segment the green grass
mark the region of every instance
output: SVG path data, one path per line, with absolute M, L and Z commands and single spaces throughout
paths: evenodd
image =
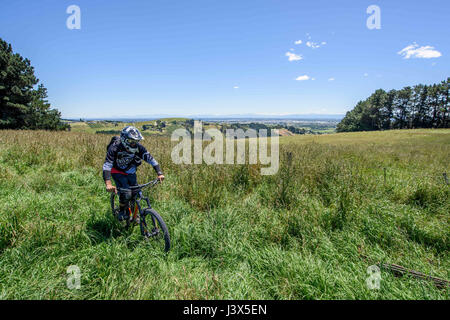
M 280 138 L 280 170 L 275 176 L 260 176 L 259 165 L 174 165 L 170 157 L 172 144 L 167 137 L 148 138 L 143 143 L 161 164 L 167 176 L 166 182 L 149 193 L 155 209 L 160 212 L 169 227 L 172 241 L 172 250 L 166 255 L 142 239 L 137 228 L 130 234 L 124 232 L 111 216 L 108 196 L 100 173 L 110 136 L 82 132 L 0 131 L 0 299 L 449 299 L 448 290 L 435 288 L 432 283 L 409 277 L 397 277 L 383 270 L 380 290 L 369 290 L 366 285 L 367 267 L 377 262 L 393 263 L 441 278 L 450 279 L 449 237 L 450 187 L 445 184 L 441 173 L 449 174 L 450 130 L 395 131 L 285 137 Z M 81 290 L 67 289 L 67 268 L 76 264 L 81 270 Z M 153 168 L 144 164 L 139 170 L 139 182 L 154 178 Z

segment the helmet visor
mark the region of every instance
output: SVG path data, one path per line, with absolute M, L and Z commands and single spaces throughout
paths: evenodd
M 132 147 L 133 147 L 133 148 L 137 146 L 138 141 L 131 139 L 126 139 L 127 144 Z

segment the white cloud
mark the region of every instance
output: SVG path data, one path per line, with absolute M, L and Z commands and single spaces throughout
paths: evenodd
M 298 45 L 302 44 L 302 40 L 298 40 L 294 42 L 297 46 Z
M 239 89 L 239 86 L 234 86 L 233 89 Z
M 311 78 L 312 81 L 317 80 L 315 78 Z
M 332 77 L 327 80 L 329 81 L 334 81 L 336 79 Z
M 414 42 L 413 44 L 406 47 L 400 51 L 399 50 L 398 54 L 403 56 L 404 59 L 417 58 L 426 58 L 424 59 L 433 58 L 437 58 L 442 56 L 442 54 L 431 46 L 425 46 L 419 47 L 419 45 L 418 44 Z
M 316 49 L 321 47 L 321 46 L 326 44 L 326 42 L 322 42 L 321 44 L 310 41 L 308 41 L 307 40 L 306 45 L 309 47 L 313 49 Z
M 288 60 L 291 61 L 296 61 L 301 60 L 304 58 L 300 55 L 298 55 L 290 52 L 286 52 L 286 54 L 285 55 L 289 57 Z
M 304 76 L 300 76 L 295 79 L 295 80 L 299 81 L 303 81 L 308 80 L 311 78 L 307 75 L 302 75 Z

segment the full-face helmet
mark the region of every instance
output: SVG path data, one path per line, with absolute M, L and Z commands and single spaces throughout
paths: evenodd
M 127 126 L 122 130 L 120 135 L 121 141 L 126 150 L 131 153 L 136 153 L 138 150 L 138 145 L 139 141 L 144 140 L 144 138 L 137 128 L 133 126 Z

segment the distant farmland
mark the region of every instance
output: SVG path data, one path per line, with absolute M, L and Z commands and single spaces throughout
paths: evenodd
M 252 129 L 258 130 L 265 129 L 269 131 L 276 128 L 281 136 L 289 136 L 297 134 L 318 134 L 335 133 L 338 120 L 322 120 L 274 119 L 242 119 L 238 120 L 228 119 L 215 119 L 202 121 L 203 129 L 215 128 L 225 132 L 226 129 L 241 129 L 245 130 Z M 119 134 L 121 129 L 127 125 L 131 125 L 135 126 L 142 131 L 144 135 L 170 136 L 173 131 L 180 128 L 184 128 L 192 132 L 194 125 L 194 119 L 182 118 L 163 118 L 154 120 L 130 122 L 109 120 L 89 120 L 83 121 L 65 120 L 66 123 L 70 124 L 72 132 L 85 132 L 105 134 Z

